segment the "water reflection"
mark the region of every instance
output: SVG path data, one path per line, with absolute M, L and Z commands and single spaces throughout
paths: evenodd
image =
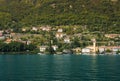
M 107 56 L 109 55 L 103 56 L 96 56 L 86 55 L 88 56 L 82 55 L 44 55 L 41 56 L 37 55 L 16 55 L 8 56 L 10 55 L 6 56 L 0 56 L 0 80 L 7 81 L 27 81 L 25 80 L 32 81 L 38 80 L 43 81 L 92 81 L 96 80 L 105 81 L 118 81 L 120 80 L 119 75 L 120 77 L 120 69 L 119 71 L 120 65 L 120 56 Z

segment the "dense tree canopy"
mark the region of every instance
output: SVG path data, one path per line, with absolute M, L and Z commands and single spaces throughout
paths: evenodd
M 47 25 L 87 25 L 90 31 L 101 31 L 113 33 L 119 33 L 120 29 L 119 27 L 120 25 L 120 1 L 118 0 L 0 0 L 0 28 L 6 28 L 13 27 L 11 28 L 17 27 L 28 26 Z
M 6 43 L 0 42 L 0 52 L 23 52 L 28 51 L 26 50 L 32 51 L 36 49 L 36 46 L 32 44 L 27 45 L 23 43 L 17 42 L 12 42 L 8 44 Z

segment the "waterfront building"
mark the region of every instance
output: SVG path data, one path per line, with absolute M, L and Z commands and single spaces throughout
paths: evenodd
M 105 46 L 100 46 L 102 47 L 98 47 L 98 50 L 100 54 L 103 53 L 105 53 Z
M 112 54 L 116 54 L 118 50 L 119 51 L 120 50 L 120 46 L 100 46 L 99 48 L 98 46 L 99 53 L 106 53 L 109 54 L 107 53 Z
M 91 51 L 91 49 L 89 48 L 83 48 L 82 51 L 82 53 L 88 53 L 88 55 Z
M 55 51 L 59 48 L 58 47 L 57 45 L 52 45 L 53 50 Z
M 45 52 L 48 47 L 49 46 L 40 46 L 40 52 Z
M 62 53 L 65 54 L 72 54 L 73 52 L 69 49 L 64 49 Z
M 113 54 L 116 54 L 119 50 L 120 52 L 120 46 L 115 46 L 117 47 L 113 47 L 112 50 Z

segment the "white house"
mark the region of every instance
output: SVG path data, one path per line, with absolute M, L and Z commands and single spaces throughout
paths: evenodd
M 63 29 L 58 29 L 57 33 L 58 32 L 63 32 Z
M 83 48 L 82 51 L 82 53 L 90 53 L 90 49 L 88 48 Z
M 117 48 L 113 48 L 112 51 L 115 52 L 119 51 L 119 49 Z
M 31 44 L 31 41 L 27 40 L 29 41 L 26 41 L 27 46 L 28 45 Z
M 57 32 L 56 34 L 56 38 L 63 38 L 64 34 L 61 32 Z
M 0 36 L 0 40 L 5 40 L 5 36 Z
M 68 37 L 64 38 L 64 43 L 70 43 L 70 39 L 71 38 Z
M 52 47 L 54 50 L 55 52 L 58 48 L 58 46 L 57 45 L 53 45 Z
M 51 27 L 49 26 L 45 26 L 44 28 L 44 26 L 40 28 L 42 31 L 50 31 L 51 29 Z
M 34 31 L 38 31 L 39 30 L 35 27 L 32 27 L 33 32 Z
M 40 46 L 40 52 L 45 52 L 47 48 L 47 46 Z
M 100 53 L 106 52 L 105 51 L 105 47 L 100 47 L 98 48 L 99 52 Z
M 114 52 L 112 53 L 117 53 L 117 51 L 120 51 L 120 47 L 113 47 L 112 51 Z
M 25 32 L 26 30 L 26 28 L 22 28 L 22 31 Z

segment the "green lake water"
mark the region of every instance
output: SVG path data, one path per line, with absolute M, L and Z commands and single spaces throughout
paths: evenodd
M 120 55 L 98 55 L 94 56 L 90 55 L 0 55 L 0 81 L 120 81 Z

